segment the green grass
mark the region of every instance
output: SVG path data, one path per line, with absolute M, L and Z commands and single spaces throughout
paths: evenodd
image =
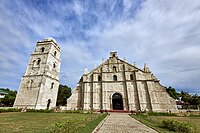
M 56 123 L 60 122 L 60 123 L 71 120 L 71 121 L 75 120 L 80 122 L 84 122 L 85 120 L 95 116 L 99 114 L 86 114 L 68 113 L 38 113 L 28 112 L 24 113 L 18 112 L 11 112 L 9 113 L 0 113 L 0 132 L 7 133 L 17 132 L 24 133 L 22 132 L 30 133 L 34 132 L 35 133 L 45 133 L 50 132 L 52 128 L 55 124 Z M 87 129 L 82 129 L 84 130 L 88 130 L 89 132 L 89 129 L 97 125 L 98 122 L 97 122 L 92 126 L 91 126 Z
M 99 122 L 105 118 L 106 116 L 106 114 L 94 114 L 90 117 L 86 118 L 82 120 L 72 119 L 74 120 L 65 120 L 67 121 L 57 123 L 52 127 L 51 132 L 54 133 L 88 133 L 93 131 L 95 127 L 99 124 Z
M 161 116 L 139 115 L 132 115 L 132 117 L 136 119 L 146 125 L 156 130 L 161 133 L 174 133 L 173 131 L 169 131 L 168 129 L 161 127 L 161 124 L 163 120 L 174 120 L 180 122 L 185 122 L 193 125 L 197 128 L 197 132 L 200 131 L 199 128 L 200 130 L 200 117 L 185 117 L 181 116 L 183 117 L 177 116 Z
M 92 132 L 95 128 L 107 115 L 108 114 L 102 114 L 100 115 L 95 119 L 88 124 L 78 130 L 76 133 L 88 133 Z
M 160 123 L 159 120 L 156 119 L 156 116 L 142 115 L 131 115 L 132 117 L 144 124 L 161 133 L 161 132 L 164 133 L 168 133 L 169 131 L 165 129 L 160 127 Z M 173 133 L 172 131 L 171 133 Z

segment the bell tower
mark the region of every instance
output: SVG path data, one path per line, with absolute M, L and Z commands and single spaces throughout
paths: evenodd
M 56 106 L 57 95 L 58 91 L 59 83 L 60 61 L 60 48 L 54 39 L 50 38 L 46 39 L 42 40 L 44 41 L 38 41 L 36 45 L 35 51 L 31 54 L 28 66 L 25 73 L 22 77 L 19 89 L 15 100 L 14 107 L 18 108 L 22 108 L 39 109 L 50 109 Z

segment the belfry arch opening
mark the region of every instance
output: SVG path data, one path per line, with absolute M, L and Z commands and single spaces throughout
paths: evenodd
M 57 52 L 55 50 L 54 55 L 55 57 L 57 53 Z
M 133 80 L 133 74 L 130 75 L 130 80 Z
M 112 102 L 113 110 L 123 110 L 123 99 L 121 94 L 117 93 L 116 93 L 114 94 L 113 94 L 112 98 Z
M 117 76 L 115 74 L 113 77 L 113 81 L 117 81 Z
M 44 52 L 45 48 L 43 46 L 41 49 L 41 52 Z
M 41 60 L 42 59 L 38 58 L 37 63 L 37 65 L 40 65 Z
M 113 66 L 113 71 L 116 72 L 117 70 L 115 66 Z
M 98 77 L 98 81 L 101 81 L 102 79 L 100 75 Z

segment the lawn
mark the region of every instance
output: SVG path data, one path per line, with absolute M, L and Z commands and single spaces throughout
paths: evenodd
M 194 117 L 184 116 L 158 116 L 142 115 L 132 115 L 132 117 L 133 117 L 141 122 L 158 131 L 164 133 L 169 133 L 169 132 L 173 133 L 173 132 L 168 130 L 168 129 L 161 128 L 160 125 L 162 122 L 162 120 L 176 120 L 176 121 L 189 123 L 195 126 L 197 130 L 198 133 L 200 130 L 200 117 L 198 116 Z
M 39 133 L 43 133 L 50 132 L 52 127 L 56 124 L 54 123 L 60 123 L 71 120 L 75 120 L 80 122 L 84 122 L 84 120 L 89 119 L 92 117 L 98 116 L 98 114 L 88 114 L 68 113 L 38 113 L 28 112 L 24 113 L 18 112 L 12 112 L 8 113 L 0 113 L 0 121 L 1 119 L 0 126 L 0 131 L 4 133 L 20 132 L 32 133 L 30 132 Z M 91 131 L 92 129 L 90 128 L 95 128 L 96 126 L 105 116 L 100 119 L 97 117 L 99 120 L 94 122 L 96 123 L 91 127 L 89 127 Z M 87 125 L 83 125 L 82 127 L 86 126 Z

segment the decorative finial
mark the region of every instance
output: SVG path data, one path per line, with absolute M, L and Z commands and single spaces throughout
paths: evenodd
M 134 60 L 134 66 L 136 66 L 136 62 Z
M 145 62 L 144 65 L 144 71 L 147 72 L 151 72 L 149 68 L 147 66 Z
M 104 63 L 104 58 L 102 56 L 102 63 Z
M 144 68 L 146 68 L 147 67 L 145 62 L 144 64 Z
M 126 57 L 124 57 L 124 61 L 127 62 Z
M 96 63 L 94 66 L 94 69 L 98 68 L 97 67 Z
M 84 74 L 88 74 L 89 73 L 87 67 L 86 69 L 85 67 Z

